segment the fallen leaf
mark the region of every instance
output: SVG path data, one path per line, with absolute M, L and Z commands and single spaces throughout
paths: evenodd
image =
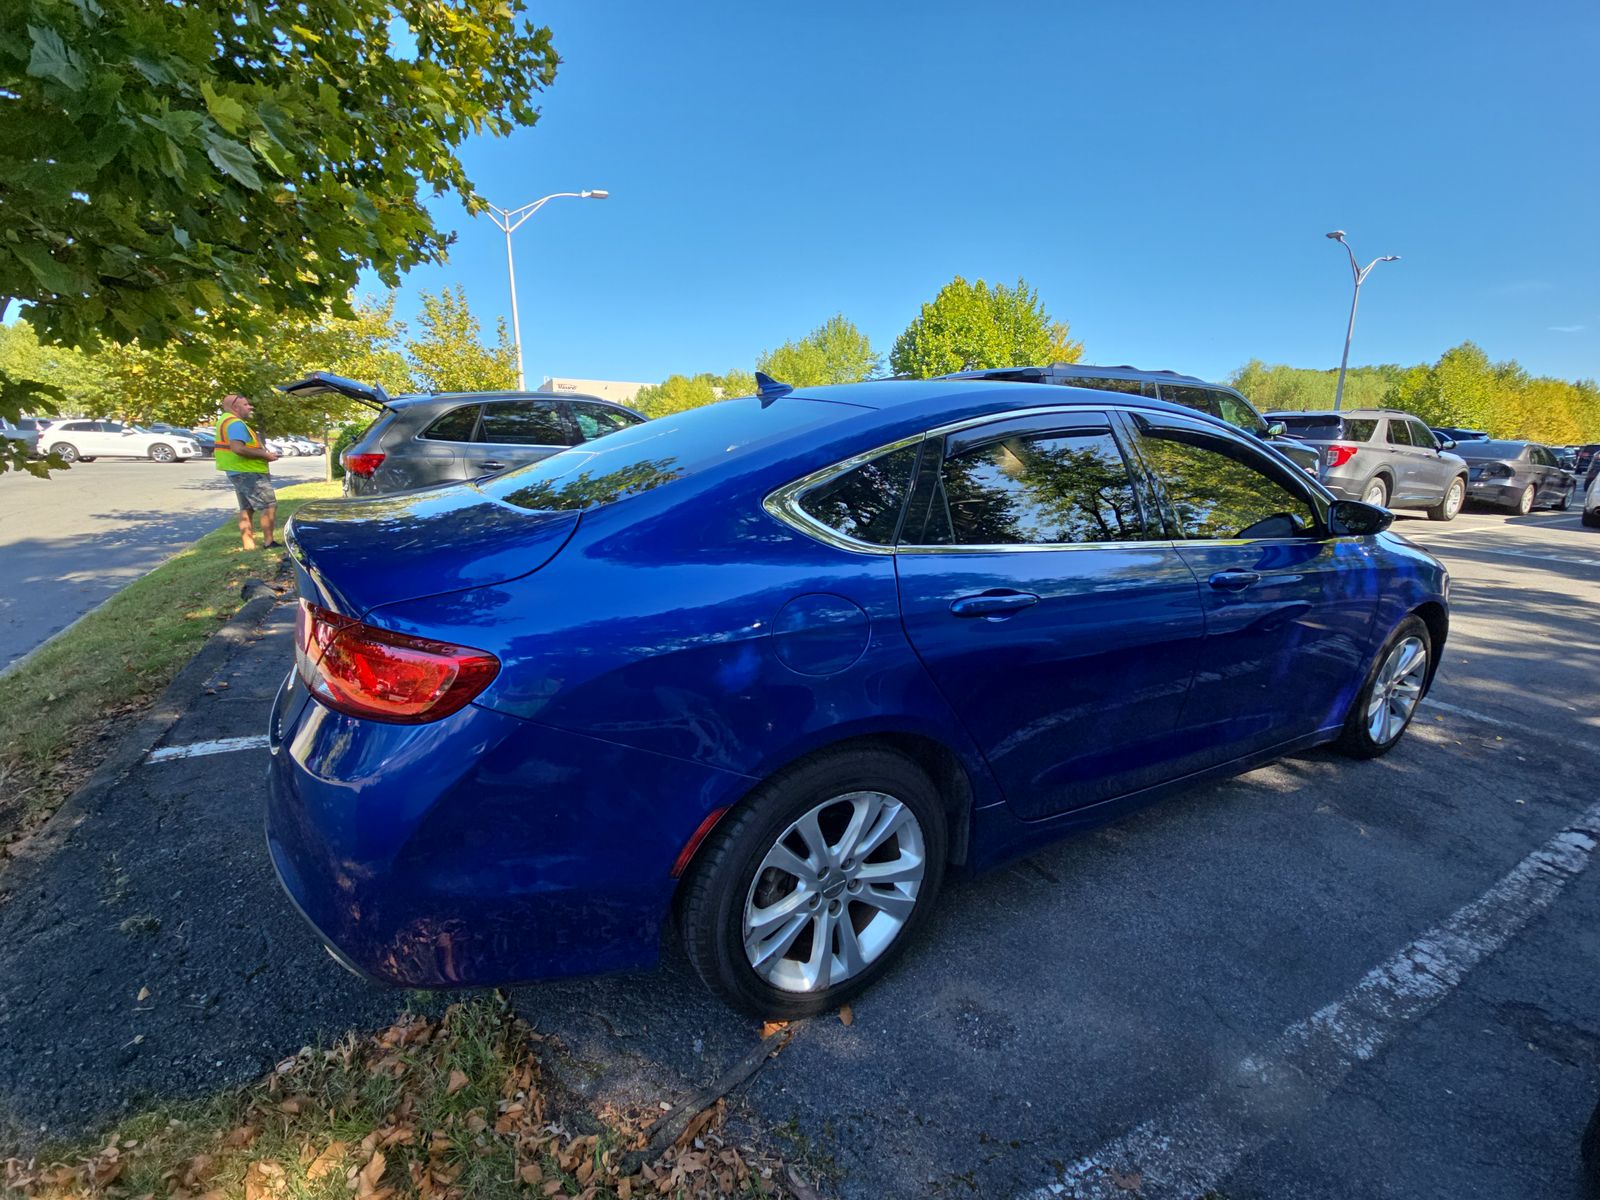
M 848 1027 L 852 1025 L 854 1020 L 853 1011 L 850 1005 L 847 1003 L 840 1007 L 838 1014 L 842 1024 Z
M 146 986 L 140 989 L 135 1000 L 142 1002 L 149 998 L 151 994 L 150 989 Z
M 347 1152 L 347 1145 L 341 1141 L 333 1141 L 309 1165 L 306 1173 L 308 1179 L 314 1180 L 336 1169 Z
M 787 1027 L 788 1022 L 784 1021 L 768 1021 L 763 1024 L 762 1031 L 762 1038 L 764 1040 L 781 1031 Z
M 357 1178 L 357 1197 L 371 1197 L 375 1195 L 378 1183 L 382 1176 L 385 1166 L 385 1157 L 381 1151 L 375 1151 L 369 1161 L 359 1172 Z
M 632 1179 L 626 1177 L 619 1180 L 616 1185 L 616 1189 L 619 1200 L 631 1200 L 632 1194 Z
M 1110 1174 L 1112 1182 L 1118 1189 L 1125 1191 L 1139 1191 L 1142 1186 L 1142 1175 L 1138 1172 L 1123 1173 L 1112 1167 Z
M 470 1082 L 469 1077 L 458 1068 L 451 1071 L 447 1085 L 447 1094 L 452 1095 L 464 1088 Z
M 298 1098 L 291 1097 L 282 1101 L 278 1106 L 280 1112 L 293 1115 L 299 1113 L 301 1108 L 300 1102 Z
M 523 1183 L 530 1185 L 537 1185 L 542 1180 L 542 1169 L 536 1164 L 529 1164 L 522 1167 L 518 1173 Z
M 257 1137 L 256 1127 L 247 1125 L 238 1127 L 225 1136 L 223 1143 L 225 1147 L 233 1149 L 241 1149 L 249 1147 Z

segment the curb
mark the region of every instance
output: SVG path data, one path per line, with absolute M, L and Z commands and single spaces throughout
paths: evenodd
M 85 781 L 34 833 L 25 837 L 9 859 L 0 858 L 0 904 L 6 903 L 13 893 L 28 885 L 29 867 L 70 836 L 82 821 L 101 808 L 110 793 L 199 699 L 206 680 L 231 657 L 283 597 L 254 578 L 242 585 L 246 603 L 214 632 L 160 694 L 140 721 L 119 741 Z

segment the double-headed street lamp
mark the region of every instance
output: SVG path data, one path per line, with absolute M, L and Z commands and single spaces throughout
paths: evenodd
M 1337 230 L 1324 235 L 1329 239 L 1335 240 L 1344 245 L 1349 255 L 1354 282 L 1354 292 L 1344 348 L 1336 389 L 1335 411 L 1342 407 L 1342 396 L 1354 323 L 1361 285 L 1379 262 L 1398 261 L 1400 256 L 1388 255 L 1375 259 L 1364 268 L 1358 267 L 1353 251 L 1345 240 L 1345 231 Z
M 511 234 L 545 204 L 555 198 L 608 199 L 608 190 L 597 189 L 552 194 L 515 209 L 506 210 L 491 204 L 487 206 L 493 221 L 505 232 L 515 342 L 517 357 L 518 390 L 526 390 L 526 384 L 515 281 Z

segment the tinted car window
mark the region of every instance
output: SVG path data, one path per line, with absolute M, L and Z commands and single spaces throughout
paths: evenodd
M 619 410 L 602 406 L 574 402 L 570 404 L 570 410 L 578 429 L 581 440 L 587 441 L 639 423 L 639 419 Z
M 84 421 L 76 421 L 72 422 L 65 422 L 59 428 L 66 431 L 93 431 L 95 427 L 92 422 Z
M 803 511 L 830 529 L 855 540 L 878 545 L 890 545 L 894 542 L 911 475 L 920 451 L 920 442 L 873 459 L 804 492 L 797 503 Z
M 1190 540 L 1281 537 L 1297 536 L 1316 529 L 1316 512 L 1308 497 L 1279 478 L 1275 468 L 1239 445 L 1203 432 L 1150 426 L 1141 420 L 1141 451 L 1166 493 L 1175 536 Z
M 562 446 L 571 445 L 573 440 L 557 403 L 532 401 L 509 401 L 485 404 L 481 422 L 481 441 L 502 444 L 552 445 Z
M 1069 386 L 1129 394 L 1154 397 L 1154 388 L 1147 382 L 1136 380 L 1085 377 L 1081 378 L 1068 376 L 1064 382 Z
M 1528 447 L 1525 443 L 1495 440 L 1478 440 L 1459 443 L 1455 453 L 1469 459 L 1486 460 L 1515 460 L 1526 457 Z
M 1386 439 L 1390 444 L 1408 446 L 1413 445 L 1411 434 L 1406 422 L 1403 420 L 1391 418 L 1387 423 Z
M 1290 434 L 1315 440 L 1336 439 L 1344 436 L 1344 421 L 1336 415 L 1319 413 L 1303 415 L 1276 413 L 1270 419 L 1282 422 Z
M 1250 432 L 1255 432 L 1263 427 L 1263 422 L 1255 410 L 1239 398 L 1226 392 L 1217 391 L 1213 393 L 1218 413 L 1225 422 Z
M 1208 389 L 1162 384 L 1160 390 L 1160 399 L 1215 416 L 1221 416 L 1217 406 L 1217 394 Z
M 423 432 L 422 436 L 431 440 L 437 440 L 457 442 L 471 442 L 478 418 L 479 405 L 473 404 L 456 408 L 438 418 Z
M 1410 430 L 1413 445 L 1425 448 L 1438 449 L 1438 442 L 1431 431 L 1418 420 L 1408 420 L 1407 424 Z
M 1345 419 L 1342 439 L 1363 442 L 1369 442 L 1373 437 L 1377 427 L 1377 420 L 1373 418 Z
M 1005 438 L 958 452 L 943 463 L 927 520 L 919 540 L 924 544 L 985 545 L 1090 543 L 1137 540 L 1150 536 L 1128 469 L 1108 428 L 1039 433 Z

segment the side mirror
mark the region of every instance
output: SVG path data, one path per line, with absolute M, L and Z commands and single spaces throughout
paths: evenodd
M 1394 518 L 1392 512 L 1384 508 L 1358 501 L 1335 500 L 1329 511 L 1329 530 L 1336 536 L 1371 536 L 1390 528 Z
M 1281 421 L 1275 421 L 1268 424 L 1265 435 L 1269 438 L 1275 438 L 1283 436 L 1287 433 L 1287 427 L 1285 423 Z
M 1448 438 L 1438 438 L 1438 448 L 1442 450 L 1454 450 L 1458 444 L 1454 439 Z
M 124 426 L 121 430 L 121 436 L 132 436 L 135 431 Z

